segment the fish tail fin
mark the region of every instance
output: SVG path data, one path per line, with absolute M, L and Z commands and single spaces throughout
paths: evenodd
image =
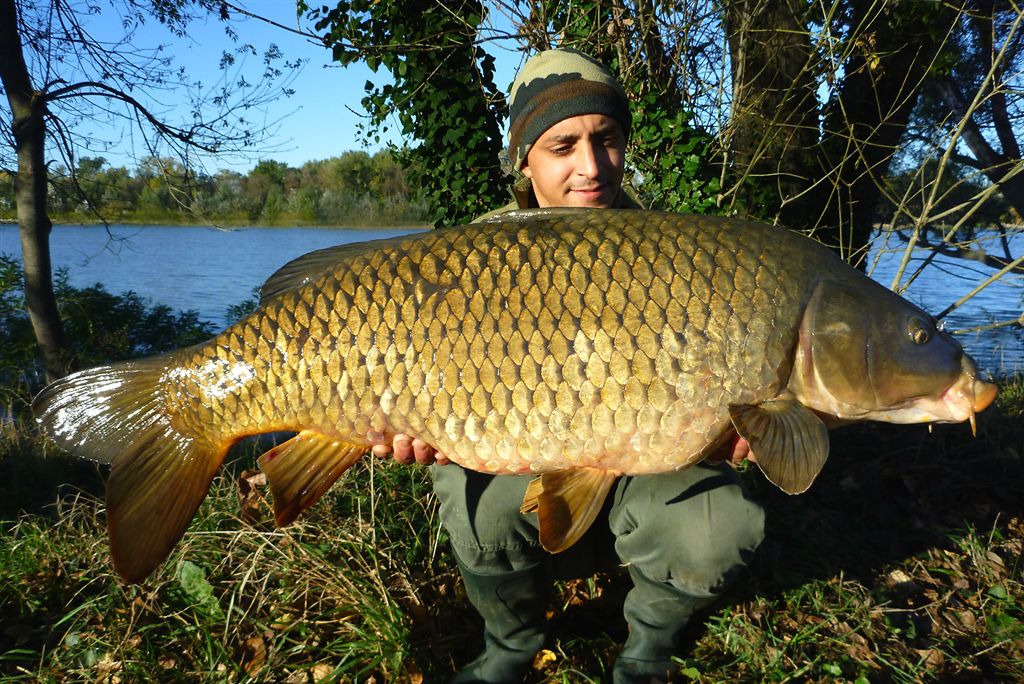
M 165 356 L 84 370 L 59 380 L 46 387 L 33 401 L 33 413 L 48 435 L 64 449 L 113 466 L 107 484 L 107 524 L 115 570 L 128 582 L 140 583 L 166 558 L 185 531 L 208 490 L 214 476 L 230 446 L 230 441 L 217 442 L 208 435 L 190 434 L 178 428 L 170 415 L 165 397 L 164 379 L 171 358 Z

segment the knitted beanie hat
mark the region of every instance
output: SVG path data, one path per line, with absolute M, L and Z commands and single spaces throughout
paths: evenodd
M 605 67 L 594 59 L 575 50 L 562 48 L 541 52 L 530 59 L 520 70 L 512 86 L 510 96 L 510 135 L 509 158 L 514 170 L 521 168 L 532 146 L 547 129 L 565 119 L 584 114 L 603 114 L 615 119 L 621 126 L 628 141 L 631 119 L 627 99 L 622 87 Z

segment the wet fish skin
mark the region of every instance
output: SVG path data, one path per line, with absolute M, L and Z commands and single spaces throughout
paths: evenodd
M 496 222 L 329 250 L 298 260 L 267 285 L 268 296 L 260 308 L 207 343 L 155 359 L 84 371 L 44 389 L 33 406 L 41 422 L 63 447 L 114 465 L 108 487 L 108 517 L 115 565 L 126 579 L 139 582 L 166 556 L 186 528 L 230 445 L 243 436 L 290 429 L 300 435 L 260 457 L 271 483 L 279 523 L 286 523 L 314 501 L 367 449 L 401 432 L 420 437 L 465 467 L 492 473 L 571 473 L 533 491 L 524 508 L 539 511 L 544 546 L 561 547 L 588 525 L 550 513 L 555 497 L 574 510 L 603 495 L 616 475 L 664 472 L 694 464 L 737 432 L 749 440 L 763 470 L 788 492 L 808 487 L 827 455 L 828 437 L 812 410 L 846 421 L 866 418 L 902 422 L 966 420 L 993 401 L 994 387 L 979 380 L 970 357 L 924 313 L 844 264 L 818 244 L 782 229 L 742 221 L 651 212 L 557 210 L 521 214 Z
M 170 412 L 187 419 L 190 433 L 224 427 L 222 436 L 315 426 L 340 441 L 363 444 L 385 442 L 396 432 L 418 435 L 466 467 L 497 473 L 538 472 L 568 465 L 599 465 L 631 472 L 660 472 L 690 461 L 728 421 L 724 400 L 746 404 L 774 397 L 786 383 L 797 327 L 765 326 L 758 311 L 798 309 L 806 295 L 806 276 L 755 288 L 761 254 L 774 234 L 709 230 L 717 221 L 693 218 L 692 233 L 665 231 L 657 222 L 615 221 L 590 227 L 582 215 L 578 219 L 503 228 L 482 225 L 437 232 L 353 258 L 339 271 L 276 299 L 181 360 L 173 374 L 180 400 Z M 782 251 L 777 258 L 796 261 L 798 255 Z

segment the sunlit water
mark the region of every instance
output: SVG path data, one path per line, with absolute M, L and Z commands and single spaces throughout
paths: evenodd
M 101 282 L 113 293 L 131 290 L 154 303 L 162 303 L 179 310 L 195 309 L 201 317 L 220 326 L 227 325 L 227 308 L 246 299 L 282 264 L 307 252 L 336 244 L 415 233 L 412 229 L 251 228 L 223 231 L 201 227 L 135 226 L 92 227 L 58 226 L 52 231 L 52 246 L 54 267 L 67 267 L 71 284 L 79 288 Z M 908 288 L 905 296 L 935 315 L 969 291 L 992 272 L 971 262 L 942 257 Z M 954 331 L 1020 317 L 1024 278 L 1016 275 L 1005 277 L 947 317 L 946 329 Z M 984 369 L 1013 371 L 1024 368 L 1024 337 L 1019 326 L 959 335 L 959 339 Z M 888 287 L 902 254 L 885 252 L 871 276 Z M 20 257 L 20 245 L 15 225 L 0 226 L 0 251 Z M 1024 252 L 1024 237 L 1018 236 L 1014 252 Z M 915 252 L 915 263 L 927 254 Z

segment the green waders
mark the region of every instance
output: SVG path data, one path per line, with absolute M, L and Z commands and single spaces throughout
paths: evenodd
M 612 673 L 615 683 L 664 681 L 678 647 L 677 638 L 694 613 L 721 594 L 735 575 L 746 565 L 763 538 L 764 515 L 761 507 L 744 496 L 735 472 L 729 466 L 700 464 L 685 470 L 657 475 L 619 478 L 601 514 L 581 541 L 563 553 L 551 556 L 538 545 L 536 514 L 519 514 L 519 506 L 531 476 L 489 476 L 450 465 L 433 467 L 435 492 L 440 500 L 440 519 L 449 533 L 469 598 L 484 620 L 485 651 L 459 674 L 455 682 L 520 682 L 545 640 L 545 618 L 553 578 L 588 577 L 598 571 L 626 567 L 635 582 L 623 605 L 630 634 Z
M 546 612 L 552 592 L 552 580 L 544 564 L 494 575 L 478 574 L 468 569 L 459 561 L 459 566 L 469 599 L 484 619 L 485 651 L 464 668 L 454 680 L 452 684 L 503 683 L 513 684 L 521 681 L 533 662 L 535 654 L 543 647 L 546 636 Z

